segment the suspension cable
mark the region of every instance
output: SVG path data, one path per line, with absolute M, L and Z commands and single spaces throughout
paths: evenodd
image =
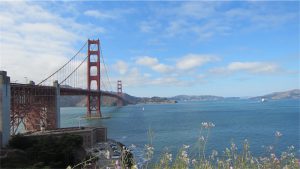
M 105 71 L 109 84 L 111 91 L 113 91 L 112 88 L 112 87 L 108 74 L 105 62 L 104 63 L 104 59 L 101 46 L 100 45 L 100 50 L 103 64 L 104 64 Z
M 78 71 L 78 69 L 85 61 L 88 57 L 87 55 L 84 60 L 70 73 L 72 74 L 70 74 L 61 82 L 58 84 L 60 85 L 66 81 L 77 69 Z
M 86 56 L 82 62 L 68 75 L 64 80 L 59 83 L 60 85 L 64 83 L 73 73 L 77 71 L 82 64 L 87 60 L 88 56 Z M 92 49 L 93 51 L 95 49 L 95 45 Z
M 43 80 L 39 83 L 37 84 L 40 85 L 44 82 L 46 81 L 54 75 L 61 70 L 75 58 L 87 44 L 87 40 L 85 43 L 75 55 L 67 62 L 57 70 L 49 76 Z

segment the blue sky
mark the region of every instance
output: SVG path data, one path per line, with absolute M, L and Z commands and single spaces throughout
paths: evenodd
M 110 79 L 114 87 L 118 79 L 123 80 L 124 92 L 137 96 L 173 96 L 181 94 L 196 95 L 208 94 L 226 96 L 252 96 L 264 94 L 275 91 L 281 91 L 298 88 L 300 83 L 299 70 L 299 2 L 225 2 L 221 1 L 207 2 L 97 2 L 5 2 L 1 1 L 0 6 L 0 39 L 1 59 L 0 70 L 7 70 L 13 81 L 23 82 L 25 77 L 38 82 L 56 69 L 76 52 L 88 38 L 100 38 L 103 54 L 109 70 Z

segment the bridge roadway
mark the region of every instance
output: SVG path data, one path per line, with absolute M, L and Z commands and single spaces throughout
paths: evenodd
M 94 96 L 99 94 L 102 96 L 107 96 L 122 100 L 125 104 L 126 100 L 123 97 L 116 94 L 116 93 L 105 91 L 90 90 L 79 88 L 73 88 L 63 87 L 59 87 L 60 89 L 60 95 L 63 96 L 68 96 L 83 95 L 87 96 L 88 95 L 94 95 Z M 23 84 L 15 83 L 11 83 L 11 87 L 12 91 L 15 89 L 20 89 L 24 88 L 31 89 L 35 89 L 38 91 L 44 90 L 47 91 L 55 91 L 56 87 L 54 86 L 42 86 L 30 84 Z M 49 95 L 49 92 L 45 92 L 48 93 Z M 38 93 L 40 93 L 39 91 Z
M 96 95 L 100 93 L 101 96 L 105 96 L 114 97 L 118 99 L 122 99 L 120 100 L 125 101 L 123 98 L 115 93 L 111 92 L 103 91 L 91 90 L 90 91 L 85 89 L 79 88 L 60 88 L 60 95 L 72 96 L 73 95 L 88 95 L 88 94 L 92 95 Z

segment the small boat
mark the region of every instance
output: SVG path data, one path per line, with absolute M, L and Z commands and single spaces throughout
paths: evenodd
M 142 111 L 144 111 L 144 107 L 143 106 Z
M 266 102 L 266 100 L 267 99 L 263 98 L 262 97 L 261 102 Z

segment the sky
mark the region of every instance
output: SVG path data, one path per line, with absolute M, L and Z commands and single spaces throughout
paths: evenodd
M 286 2 L 228 1 L 199 2 L 141 1 L 100 2 L 92 1 L 75 1 L 71 2 L 61 1 L 0 1 L 0 70 L 7 71 L 13 82 L 24 83 L 29 79 L 38 82 L 56 70 L 77 52 L 82 45 L 89 39 L 100 39 L 103 54 L 112 86 L 116 86 L 117 80 L 122 80 L 123 92 L 136 96 L 161 96 L 166 97 L 184 94 L 189 95 L 203 95 L 236 96 L 244 97 L 261 95 L 273 92 L 300 88 L 299 68 L 300 64 L 299 2 L 293 1 Z

